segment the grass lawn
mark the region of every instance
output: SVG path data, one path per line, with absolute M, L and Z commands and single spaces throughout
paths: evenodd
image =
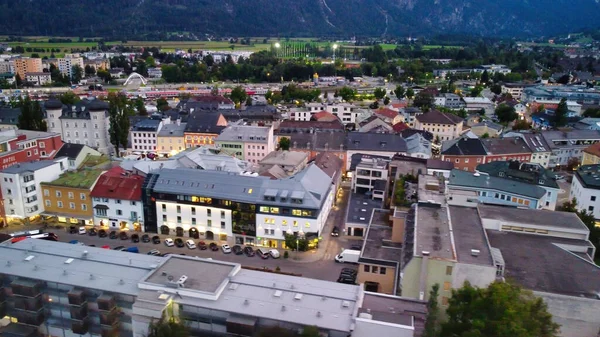
M 64 173 L 57 179 L 51 182 L 45 184 L 56 186 L 61 186 L 77 188 L 89 188 L 95 182 L 98 177 L 103 171 L 99 169 L 83 169 L 76 171 L 72 171 Z

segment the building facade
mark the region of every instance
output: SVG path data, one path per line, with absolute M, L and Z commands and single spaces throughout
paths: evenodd
M 73 78 L 73 67 L 78 66 L 81 70 L 83 75 L 84 67 L 84 62 L 82 57 L 70 56 L 71 57 L 57 58 L 57 67 L 62 74 L 69 77 L 69 78 Z
M 39 58 L 17 58 L 12 60 L 13 68 L 15 73 L 22 79 L 26 78 L 27 73 L 40 73 L 43 71 L 42 64 L 42 60 Z
M 459 137 L 462 131 L 463 125 L 463 119 L 453 114 L 441 112 L 437 110 L 432 110 L 428 112 L 417 116 L 414 129 L 428 131 L 434 135 L 434 139 L 438 139 L 441 141 L 451 140 Z
M 37 86 L 41 86 L 49 84 L 52 82 L 50 73 L 38 72 L 28 72 L 25 77 L 25 81 L 33 84 Z
M 268 127 L 237 125 L 233 125 L 224 129 L 215 141 L 216 146 L 224 152 L 235 156 L 241 159 L 255 164 L 259 162 L 270 153 L 275 150 L 275 145 L 272 126 Z
M 600 178 L 600 165 L 596 164 L 591 165 L 581 165 L 574 174 L 570 190 L 569 199 L 576 198 L 577 202 L 576 208 L 580 211 L 585 211 L 591 213 L 598 222 L 600 219 Z

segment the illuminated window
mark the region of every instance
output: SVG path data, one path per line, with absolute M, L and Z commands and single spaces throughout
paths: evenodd
M 302 215 L 302 211 L 297 209 L 293 209 L 292 211 L 292 215 L 296 216 L 300 216 Z
M 293 224 L 294 227 L 298 227 L 298 221 L 294 221 Z
M 305 226 L 306 228 L 310 228 L 310 223 L 308 222 L 306 222 Z
M 271 207 L 270 209 L 270 213 L 275 214 L 279 214 L 280 210 L 279 212 L 279 208 L 275 207 Z
M 282 226 L 287 226 L 287 220 L 282 220 Z
M 248 194 L 252 194 L 253 190 L 251 187 L 249 190 L 248 188 Z
M 443 288 L 445 291 L 449 291 L 451 288 L 451 283 L 449 282 L 444 282 L 444 284 Z
M 269 207 L 265 206 L 261 206 L 259 210 L 261 211 L 259 212 L 268 213 L 269 211 Z

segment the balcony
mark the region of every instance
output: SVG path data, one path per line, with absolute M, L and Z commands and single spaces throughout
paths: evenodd
M 17 319 L 18 323 L 21 324 L 39 327 L 45 320 L 45 316 L 43 310 L 36 313 L 24 311 L 18 311 L 18 310 L 13 312 L 12 316 Z
M 71 323 L 71 330 L 76 334 L 83 335 L 88 333 L 89 329 L 89 325 L 90 325 L 88 320 L 72 320 Z
M 12 292 L 14 296 L 32 297 L 36 297 L 40 295 L 41 291 L 42 283 L 33 281 L 25 280 L 16 280 L 11 283 Z
M 37 312 L 43 309 L 44 305 L 43 300 L 41 295 L 36 297 L 14 297 L 14 307 L 17 309 L 32 312 Z
M 97 298 L 98 309 L 101 311 L 111 311 L 116 307 L 116 303 L 114 297 L 110 295 L 102 295 Z
M 70 315 L 72 319 L 81 321 L 86 319 L 88 316 L 88 309 L 87 305 L 83 305 L 85 306 L 71 306 L 69 310 L 70 310 Z
M 67 293 L 69 304 L 73 306 L 79 306 L 83 305 L 87 303 L 86 296 L 83 290 L 79 290 L 75 289 L 72 290 Z
M 111 311 L 106 312 L 99 312 L 100 324 L 103 326 L 113 326 L 119 323 L 119 318 L 120 314 L 119 309 L 118 311 L 116 307 Z

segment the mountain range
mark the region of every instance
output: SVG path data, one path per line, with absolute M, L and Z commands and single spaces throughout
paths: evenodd
M 346 0 L 119 0 L 0 0 L 0 35 L 24 35 L 106 37 L 134 37 L 161 32 L 190 32 L 198 36 L 205 34 L 221 36 L 301 36 L 410 36 L 442 34 L 465 34 L 483 36 L 514 37 L 543 36 L 565 33 L 596 25 L 600 12 L 600 0 Z

